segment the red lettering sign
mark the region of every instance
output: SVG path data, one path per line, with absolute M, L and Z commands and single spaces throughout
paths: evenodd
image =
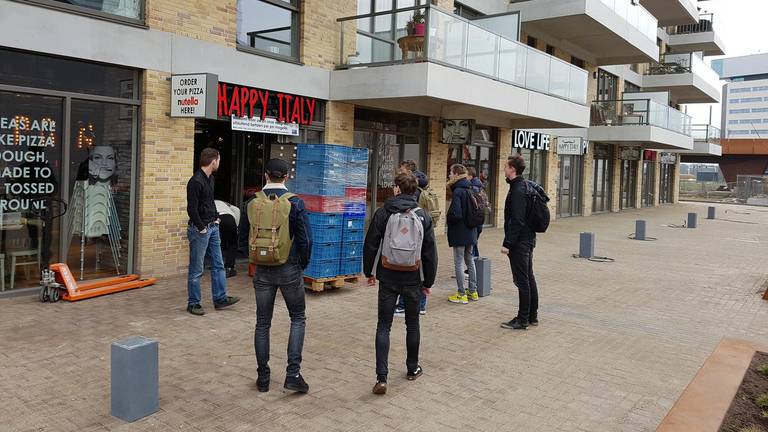
M 219 83 L 218 92 L 218 116 L 227 117 L 234 115 L 239 116 L 259 117 L 263 120 L 267 117 L 276 118 L 279 122 L 292 123 L 303 125 L 309 125 L 313 124 L 317 100 L 312 98 L 283 93 L 276 93 L 265 90 L 242 86 L 223 83 Z M 194 103 L 190 101 L 189 105 L 197 105 L 196 99 Z

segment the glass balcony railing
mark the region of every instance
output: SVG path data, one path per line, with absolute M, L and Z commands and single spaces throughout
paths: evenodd
M 715 31 L 714 24 L 714 14 L 710 13 L 700 15 L 698 24 L 692 24 L 676 26 L 670 29 L 670 35 L 685 34 L 691 34 L 713 32 Z
M 688 54 L 666 54 L 661 56 L 659 63 L 651 65 L 646 72 L 647 75 L 661 75 L 687 73 L 692 73 L 702 77 L 711 85 L 717 88 L 720 88 L 720 77 L 702 58 L 694 54 L 690 53 Z
M 600 0 L 607 6 L 641 32 L 645 36 L 656 44 L 657 35 L 658 20 L 649 12 L 643 7 L 632 0 Z
M 692 121 L 691 117 L 673 108 L 648 99 L 626 99 L 622 100 L 594 101 L 591 108 L 591 126 L 611 126 L 644 125 L 656 126 L 689 136 L 692 134 Z
M 721 136 L 721 131 L 719 128 L 709 125 L 692 125 L 692 135 L 695 141 L 707 142 L 714 144 L 720 144 Z
M 513 85 L 586 105 L 588 74 L 585 70 L 512 39 L 505 37 L 432 5 L 425 5 L 338 19 L 341 24 L 341 55 L 339 68 L 352 68 L 427 61 L 484 76 Z

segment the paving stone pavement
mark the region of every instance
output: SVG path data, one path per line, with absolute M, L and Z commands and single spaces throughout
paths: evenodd
M 308 293 L 307 330 L 302 369 L 312 391 L 303 397 L 282 390 L 289 317 L 281 303 L 277 306 L 272 331 L 272 391 L 263 395 L 255 389 L 255 361 L 252 344 L 256 305 L 248 277 L 230 279 L 230 293 L 244 299 L 231 310 L 215 311 L 206 298 L 207 316 L 195 317 L 185 313 L 185 278 L 165 279 L 154 287 L 73 303 L 41 304 L 31 297 L 0 300 L 0 431 L 428 431 L 653 431 L 723 335 L 768 343 L 768 304 L 759 295 L 768 275 L 768 208 L 717 205 L 720 220 L 707 221 L 705 205 L 685 204 L 557 221 L 539 240 L 534 259 L 541 297 L 540 326 L 521 333 L 502 329 L 498 325 L 514 315 L 518 300 L 506 259 L 498 253 L 502 230 L 488 229 L 481 236 L 480 253 L 492 259 L 493 294 L 472 305 L 452 305 L 445 300 L 455 289 L 450 250 L 441 239 L 439 276 L 422 325 L 421 359 L 426 375 L 416 382 L 405 381 L 404 323 L 396 319 L 393 329 L 389 394 L 380 398 L 370 393 L 375 378 L 374 339 L 376 316 L 376 290 L 363 285 L 319 294 Z M 109 415 L 109 343 L 130 335 L 141 335 L 160 341 L 160 412 L 130 425 Z M 613 264 L 573 259 L 580 231 L 596 232 L 596 253 L 617 259 Z M 659 241 L 643 242 L 628 240 L 637 217 L 648 220 L 648 234 Z M 664 225 L 683 223 L 689 210 L 700 213 L 698 229 L 675 229 Z M 210 291 L 208 279 L 204 280 L 204 298 Z

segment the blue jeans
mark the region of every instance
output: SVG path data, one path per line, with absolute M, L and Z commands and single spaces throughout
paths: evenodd
M 288 376 L 299 375 L 301 362 L 305 331 L 305 295 L 303 273 L 301 266 L 290 258 L 288 263 L 278 266 L 258 266 L 253 280 L 255 292 L 257 311 L 257 317 L 254 338 L 254 344 L 257 361 L 257 371 L 260 380 L 267 380 L 270 375 L 270 369 L 268 364 L 270 355 L 270 332 L 276 295 L 279 288 L 286 304 L 291 322 L 288 342 L 287 355 L 288 364 L 286 371 Z
M 419 309 L 421 311 L 426 311 L 427 303 L 427 296 L 422 293 L 424 292 L 420 292 Z M 405 298 L 401 295 L 400 294 L 397 304 L 396 308 L 404 310 L 405 308 Z
M 212 297 L 214 302 L 225 301 L 227 296 L 226 283 L 226 278 L 221 250 L 221 243 L 218 225 L 211 225 L 205 234 L 201 233 L 193 226 L 188 227 L 187 234 L 190 245 L 190 257 L 188 275 L 188 305 L 200 304 L 201 298 L 201 280 L 204 270 L 204 262 L 206 254 L 210 257 L 212 268 L 211 272 L 212 284 Z

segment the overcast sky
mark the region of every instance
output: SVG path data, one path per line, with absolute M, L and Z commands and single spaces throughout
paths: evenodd
M 698 2 L 702 13 L 709 12 L 714 13 L 714 24 L 725 45 L 726 51 L 726 57 L 731 57 L 768 52 L 768 0 L 709 0 Z M 688 106 L 688 114 L 692 115 L 694 124 L 704 124 L 708 122 L 710 106 L 712 106 L 712 122 L 714 126 L 720 127 L 720 104 L 697 104 Z M 708 61 L 721 57 L 706 57 Z

